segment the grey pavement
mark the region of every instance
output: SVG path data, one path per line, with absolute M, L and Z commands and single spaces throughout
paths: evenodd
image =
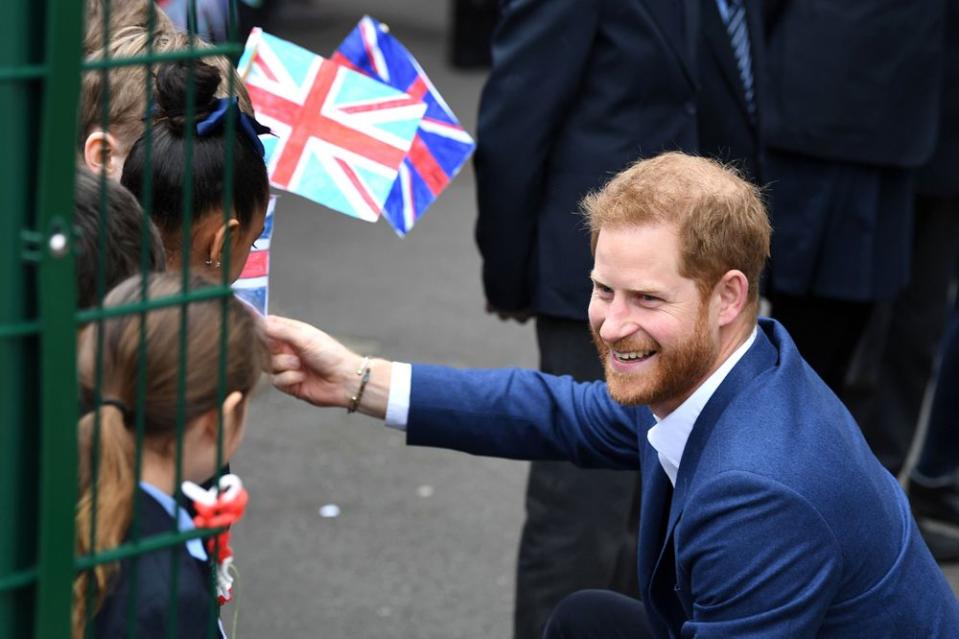
M 522 514 L 527 464 L 405 446 L 403 436 L 367 418 L 332 409 L 316 409 L 288 398 L 265 386 L 251 407 L 246 442 L 232 466 L 250 488 L 251 500 L 245 519 L 236 526 L 238 633 L 243 639 L 269 637 L 486 639 L 510 637 L 516 551 Z M 475 213 L 473 175 L 468 165 L 407 238 L 398 239 L 387 225 L 358 222 L 291 195 L 283 195 L 277 207 L 272 259 L 272 311 L 314 323 L 363 352 L 395 359 L 479 367 L 536 365 L 533 327 L 505 324 L 484 314 L 479 274 L 480 262 L 471 236 Z M 294 0 L 283 9 L 276 33 L 321 54 L 328 54 L 364 12 L 391 23 L 394 33 L 413 51 L 468 130 L 475 133 L 475 115 L 484 74 L 453 71 L 447 64 L 444 28 L 449 3 L 440 1 L 390 2 Z M 341 509 L 337 518 L 321 518 L 319 508 L 332 503 Z M 959 569 L 948 570 L 953 586 L 959 588 Z M 231 630 L 233 605 L 222 616 Z

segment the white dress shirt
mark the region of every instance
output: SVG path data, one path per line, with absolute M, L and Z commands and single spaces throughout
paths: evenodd
M 695 423 L 703 409 L 716 390 L 732 369 L 745 354 L 756 339 L 758 329 L 754 328 L 749 338 L 728 357 L 718 369 L 699 386 L 693 394 L 671 413 L 662 419 L 654 415 L 657 422 L 647 433 L 647 441 L 657 452 L 661 465 L 674 486 L 679 466 L 687 441 Z M 386 415 L 386 425 L 404 431 L 407 427 L 411 390 L 412 366 L 407 363 L 393 362 Z

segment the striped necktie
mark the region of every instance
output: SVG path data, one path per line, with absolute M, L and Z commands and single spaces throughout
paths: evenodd
M 746 19 L 746 12 L 743 0 L 716 0 L 720 15 L 724 22 L 728 33 L 742 84 L 747 108 L 750 115 L 754 116 L 756 111 L 749 34 Z

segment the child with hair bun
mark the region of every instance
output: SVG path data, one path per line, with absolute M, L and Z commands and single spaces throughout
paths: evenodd
M 183 430 L 181 479 L 200 483 L 216 472 L 219 416 L 222 410 L 222 457 L 225 462 L 234 454 L 242 439 L 248 398 L 269 358 L 257 318 L 239 299 L 227 298 L 225 314 L 221 299 L 190 302 L 187 308 L 185 362 L 180 352 L 181 308 L 175 305 L 147 311 L 145 357 L 140 356 L 140 313 L 109 318 L 82 333 L 78 353 L 80 387 L 92 410 L 79 421 L 80 488 L 76 514 L 76 548 L 80 555 L 112 549 L 125 542 L 171 532 L 194 527 L 186 511 L 177 504 L 177 432 Z M 211 593 L 211 563 L 201 540 L 195 540 L 151 551 L 132 559 L 101 565 L 78 574 L 73 585 L 72 639 L 86 637 L 86 619 L 92 619 L 92 637 L 125 637 L 131 622 L 138 637 L 206 638 L 217 622 L 216 605 Z M 174 274 L 146 275 L 149 299 L 173 296 L 181 292 L 181 276 Z M 140 302 L 143 281 L 137 276 L 120 283 L 105 299 L 108 307 Z M 135 477 L 137 384 L 141 367 L 145 378 L 141 476 Z M 95 388 L 97 340 L 102 340 L 102 375 L 99 389 Z M 94 445 L 98 447 L 99 462 L 94 486 L 91 462 Z M 186 372 L 184 397 L 178 397 L 181 364 Z M 135 501 L 138 508 L 138 531 L 130 530 Z M 193 276 L 190 288 L 208 286 L 200 276 Z M 174 561 L 177 566 L 177 586 L 171 603 Z M 176 608 L 176 628 L 169 628 L 171 606 Z M 226 357 L 221 396 L 220 356 Z M 221 330 L 227 334 L 225 353 L 220 352 Z M 97 412 L 101 428 L 95 437 Z M 95 530 L 95 541 L 91 545 L 91 530 Z
M 145 192 L 149 170 L 151 216 L 163 236 L 169 267 L 182 269 L 188 262 L 191 271 L 203 273 L 214 281 L 222 281 L 226 252 L 230 254 L 227 281 L 234 282 L 242 270 L 252 245 L 262 231 L 269 197 L 269 184 L 259 135 L 269 130 L 240 109 L 235 98 L 215 98 L 221 80 L 220 71 L 198 60 L 161 65 L 156 76 L 156 109 L 148 156 L 146 139 L 142 137 L 134 143 L 123 167 L 121 181 L 143 204 L 148 196 Z M 232 142 L 232 209 L 224 215 L 227 168 L 227 146 Z M 189 237 L 183 237 L 185 191 L 190 191 L 192 216 Z M 188 84 L 193 82 L 194 107 L 192 117 L 187 113 Z M 230 141 L 226 124 L 230 111 L 234 112 L 236 126 Z

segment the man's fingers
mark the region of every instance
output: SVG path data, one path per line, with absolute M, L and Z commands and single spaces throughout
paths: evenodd
M 280 373 L 291 370 L 297 371 L 302 368 L 300 360 L 296 355 L 284 353 L 273 355 L 271 359 L 273 373 Z
M 289 343 L 268 337 L 266 339 L 269 351 L 274 354 L 287 353 L 293 353 L 295 352 L 293 348 Z
M 266 336 L 275 341 L 288 343 L 296 349 L 301 349 L 307 346 L 310 339 L 313 335 L 321 331 L 306 323 L 274 315 L 266 316 L 264 324 Z
M 272 379 L 274 386 L 281 390 L 285 390 L 292 386 L 303 382 L 305 378 L 305 374 L 301 371 L 295 370 L 290 370 L 274 375 Z

